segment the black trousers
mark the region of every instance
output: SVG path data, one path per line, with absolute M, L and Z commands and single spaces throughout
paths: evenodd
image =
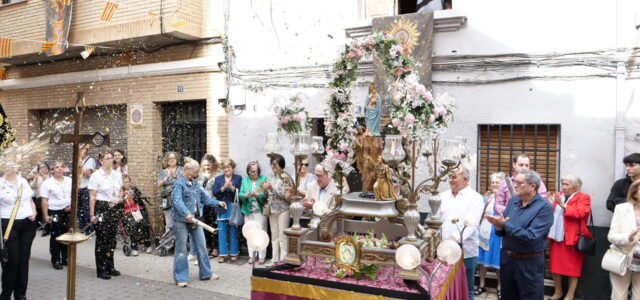
M 212 227 L 217 229 L 217 215 L 214 207 L 205 206 L 203 209 L 203 222 Z M 210 250 L 218 248 L 217 244 L 218 240 L 218 235 L 217 230 L 214 234 L 208 231 L 205 231 L 204 234 L 205 234 L 206 246 Z
M 28 280 L 29 262 L 31 251 L 31 246 L 34 239 L 37 227 L 36 223 L 26 219 L 15 220 L 9 238 L 4 245 L 8 251 L 8 262 L 2 268 L 2 291 L 0 295 L 0 300 L 10 300 L 13 293 L 15 299 L 26 295 Z M 2 219 L 2 233 L 3 237 L 8 224 L 9 219 Z
M 98 222 L 94 226 L 96 234 L 95 251 L 96 269 L 98 274 L 104 273 L 114 268 L 114 254 L 117 244 L 116 239 L 116 235 L 118 227 L 118 218 L 120 215 L 115 208 L 110 208 L 108 202 L 96 200 L 94 211 L 95 216 L 98 218 Z
M 56 240 L 57 237 L 69 231 L 69 212 L 62 210 L 48 210 L 48 215 L 53 219 L 51 224 L 50 245 L 51 263 L 59 263 L 66 264 L 67 260 L 67 245 L 61 243 Z
M 89 193 L 87 188 L 79 188 L 78 191 L 78 202 L 77 213 L 78 225 L 80 230 L 84 229 L 89 223 L 90 225 L 90 220 Z M 87 230 L 90 231 L 90 229 Z

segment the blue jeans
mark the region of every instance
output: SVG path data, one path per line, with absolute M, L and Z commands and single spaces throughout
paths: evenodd
M 220 220 L 217 222 L 218 226 L 219 250 L 219 256 L 225 256 L 229 255 L 236 256 L 239 254 L 238 229 L 238 226 L 230 225 L 228 220 Z M 229 253 L 229 239 L 230 241 L 230 248 L 231 248 Z
M 188 230 L 188 223 L 177 221 L 175 221 L 173 227 L 175 235 L 175 243 L 173 271 L 174 279 L 177 282 L 187 282 L 189 277 L 189 269 L 187 245 L 187 235 L 191 242 L 191 246 L 196 248 L 199 270 L 199 279 L 206 279 L 211 277 L 213 273 L 211 267 L 206 248 L 203 229 L 199 227 L 192 231 Z
M 469 300 L 474 300 L 474 276 L 477 264 L 478 264 L 478 257 L 476 256 L 477 257 L 472 257 L 464 259 L 464 263 L 466 271 L 466 275 L 468 287 L 469 295 Z

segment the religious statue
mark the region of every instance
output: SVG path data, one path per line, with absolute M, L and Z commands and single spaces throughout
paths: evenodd
M 364 116 L 366 124 L 366 135 L 369 136 L 380 137 L 380 122 L 382 110 L 381 107 L 381 102 L 376 92 L 375 83 L 371 82 L 369 88 L 369 93 L 366 98 L 364 112 Z
M 359 197 L 368 198 L 374 198 L 373 188 L 376 181 L 375 166 L 377 161 L 381 154 L 382 146 L 382 141 L 381 137 L 366 136 L 365 130 L 361 127 L 356 138 L 356 165 L 361 175 L 362 185 L 362 192 Z
M 381 158 L 378 158 L 378 162 L 376 165 L 376 174 L 377 178 L 373 188 L 375 195 L 375 199 L 380 201 L 391 200 L 397 199 L 393 190 L 392 177 L 392 172 L 391 168 L 384 163 Z

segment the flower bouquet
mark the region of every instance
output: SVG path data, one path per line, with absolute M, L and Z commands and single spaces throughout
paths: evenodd
M 299 93 L 294 96 L 290 97 L 288 101 L 285 100 L 281 97 L 276 99 L 274 105 L 274 111 L 278 120 L 277 124 L 278 132 L 290 135 L 297 133 L 305 132 L 310 129 L 310 123 L 308 113 L 302 105 L 303 100 L 306 98 L 303 94 Z

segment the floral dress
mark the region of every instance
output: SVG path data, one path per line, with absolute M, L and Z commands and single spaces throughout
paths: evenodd
M 284 211 L 289 209 L 290 203 L 285 200 L 285 189 L 287 186 L 283 180 L 273 174 L 268 177 L 268 180 L 274 189 L 269 193 L 269 197 L 270 209 L 272 214 L 277 214 Z

